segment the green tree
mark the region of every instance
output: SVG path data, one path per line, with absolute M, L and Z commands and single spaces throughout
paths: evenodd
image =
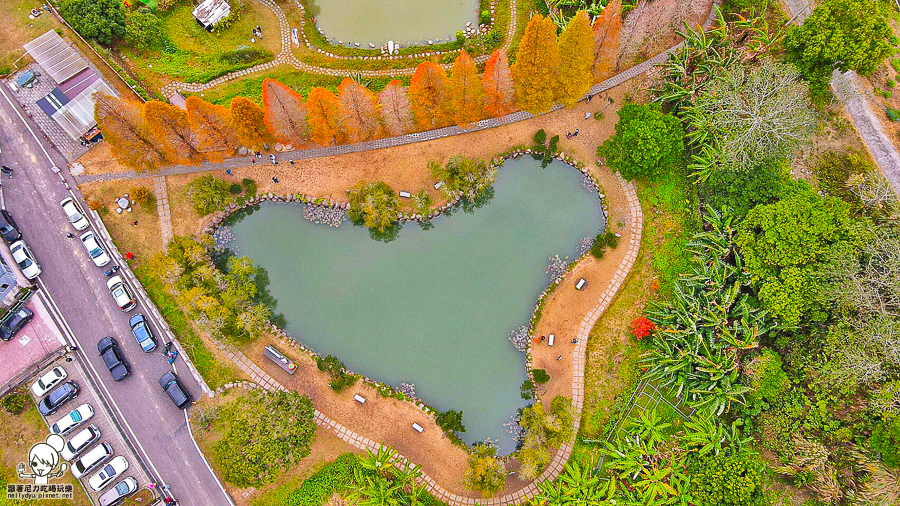
M 900 467 L 900 416 L 894 416 L 892 417 L 883 419 L 877 424 L 870 437 L 870 444 L 873 450 L 880 454 L 885 465 L 894 468 Z
M 759 296 L 764 308 L 788 325 L 799 325 L 806 317 L 817 321 L 825 318 L 821 306 L 820 284 L 815 279 L 817 270 L 821 268 L 828 251 L 855 243 L 855 235 L 849 214 L 849 205 L 831 196 L 820 197 L 807 187 L 788 198 L 771 204 L 758 206 L 749 213 L 742 223 L 735 240 L 743 256 L 748 271 L 759 288 Z
M 164 36 L 163 34 L 160 19 L 148 8 L 142 7 L 137 10 L 129 13 L 126 20 L 125 31 L 125 40 L 128 45 L 136 49 L 141 51 L 157 47 L 162 41 Z
M 436 423 L 446 432 L 467 432 L 462 420 L 463 415 L 462 411 L 449 410 L 445 412 L 439 413 L 436 418 Z
M 117 38 L 125 34 L 126 18 L 125 12 L 121 0 L 64 0 L 60 5 L 60 12 L 73 28 L 86 38 L 95 40 L 103 45 L 110 45 Z
M 399 200 L 390 186 L 383 182 L 368 182 L 362 181 L 348 191 L 350 207 L 347 214 L 353 221 L 362 223 L 368 228 L 382 232 L 388 229 L 397 221 L 399 214 Z
M 211 175 L 203 175 L 192 180 L 186 187 L 186 194 L 192 200 L 194 208 L 201 217 L 223 209 L 230 199 L 227 182 Z
M 762 467 L 757 460 L 749 457 L 733 455 L 729 456 L 709 454 L 688 466 L 688 471 L 691 476 L 691 496 L 698 506 L 752 506 L 765 504 L 762 488 Z
M 681 123 L 676 117 L 663 113 L 658 104 L 639 105 L 628 102 L 619 111 L 619 120 L 615 126 L 616 133 L 597 148 L 597 155 L 605 158 L 607 163 L 613 170 L 617 170 L 627 179 L 643 177 L 653 180 L 664 175 L 680 163 L 684 152 L 683 129 Z
M 471 200 L 475 199 L 492 186 L 497 176 L 497 170 L 487 164 L 484 160 L 468 158 L 461 155 L 457 155 L 450 158 L 444 166 L 436 162 L 429 163 L 429 167 L 432 177 L 445 181 L 447 191 L 461 192 L 466 199 Z
M 721 211 L 727 205 L 738 220 L 742 220 L 755 206 L 762 204 L 770 204 L 788 196 L 797 186 L 790 174 L 790 168 L 786 159 L 776 163 L 764 163 L 748 170 L 726 169 L 712 171 L 708 177 L 699 183 L 698 187 L 703 203 Z
M 890 38 L 892 33 L 878 3 L 867 0 L 825 0 L 815 8 L 812 14 L 801 26 L 788 28 L 784 41 L 787 57 L 798 66 L 805 77 L 823 90 L 834 68 L 844 71 L 853 70 L 865 75 L 870 73 L 890 54 L 891 48 Z
M 574 413 L 570 399 L 563 396 L 556 396 L 551 400 L 549 410 L 540 400 L 522 409 L 519 424 L 525 429 L 523 444 L 518 456 L 522 466 L 519 473 L 527 479 L 534 479 L 539 476 L 549 462 L 551 457 L 550 447 L 558 447 L 562 444 L 571 442 L 574 435 Z
M 270 483 L 282 472 L 295 465 L 310 453 L 310 446 L 315 436 L 314 407 L 310 399 L 295 392 L 253 390 L 243 397 L 226 405 L 219 420 L 214 426 L 225 433 L 213 446 L 213 457 L 221 470 L 225 480 L 239 487 L 260 486 Z
M 467 488 L 481 493 L 483 497 L 489 497 L 504 488 L 506 471 L 502 463 L 497 457 L 496 447 L 485 444 L 476 444 L 469 453 L 468 466 L 464 474 L 464 483 Z

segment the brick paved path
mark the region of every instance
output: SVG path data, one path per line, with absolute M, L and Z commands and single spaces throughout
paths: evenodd
M 643 213 L 633 183 L 627 182 L 617 173 L 617 180 L 626 198 L 629 214 L 629 236 L 626 253 L 613 278 L 595 305 L 583 318 L 577 334 L 578 341 L 573 350 L 572 402 L 575 412 L 573 430 L 578 433 L 584 398 L 584 374 L 586 359 L 586 349 L 591 329 L 606 310 L 623 284 L 635 262 L 641 244 Z M 568 443 L 560 447 L 540 477 L 519 490 L 500 497 L 485 499 L 462 497 L 445 489 L 428 475 L 423 473 L 422 482 L 431 494 L 452 506 L 473 506 L 477 503 L 486 506 L 501 506 L 521 503 L 537 494 L 538 483 L 556 478 L 562 471 L 571 454 L 573 446 Z M 240 351 L 226 344 L 219 343 L 220 348 L 233 362 L 257 384 L 266 389 L 285 391 L 285 387 L 249 359 Z M 358 448 L 376 451 L 385 444 L 367 438 L 363 435 L 355 432 L 316 410 L 315 421 L 320 427 L 331 430 L 341 439 Z M 400 459 L 407 460 L 405 456 L 399 455 Z M 222 388 L 231 388 L 232 383 Z

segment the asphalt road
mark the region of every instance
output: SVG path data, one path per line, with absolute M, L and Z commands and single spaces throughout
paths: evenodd
M 78 238 L 82 233 L 71 228 L 58 203 L 70 193 L 59 175 L 51 171 L 52 166 L 59 167 L 82 207 L 86 207 L 68 171 L 64 157 L 44 140 L 41 131 L 21 110 L 4 82 L 0 85 L 0 163 L 14 169 L 14 178 L 1 178 L 3 203 L 23 233 L 23 237 L 43 270 L 39 284 L 51 298 L 77 342 L 80 356 L 89 366 L 129 436 L 136 445 L 155 478 L 168 485 L 173 496 L 184 506 L 225 506 L 233 503 L 221 486 L 191 437 L 185 413 L 175 407 L 159 386 L 158 379 L 171 368 L 160 351 L 163 343 L 157 324 L 152 325 L 160 347 L 152 353 L 143 353 L 130 331 L 127 318 L 139 311 L 152 320 L 150 312 L 140 304 L 131 313 L 122 313 L 109 294 L 103 272 L 111 266 L 95 267 Z M 105 336 L 115 336 L 132 368 L 132 374 L 121 382 L 114 382 L 97 353 L 96 343 Z M 202 390 L 180 358 L 174 365 L 178 375 L 196 399 L 202 395 Z M 76 234 L 75 238 L 66 238 L 67 231 Z M 40 140 L 40 145 L 29 130 L 29 126 Z

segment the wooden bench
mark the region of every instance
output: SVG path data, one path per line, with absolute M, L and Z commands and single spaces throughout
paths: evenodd
M 577 289 L 575 290 L 580 290 L 585 286 L 586 282 L 587 281 L 583 278 L 580 278 L 575 287 Z
M 548 335 L 548 346 L 553 346 L 555 341 L 555 335 L 551 333 L 551 334 Z

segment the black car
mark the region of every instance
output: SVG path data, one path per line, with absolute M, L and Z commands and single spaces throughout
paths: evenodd
M 100 355 L 115 381 L 120 381 L 130 374 L 130 366 L 124 358 L 120 348 L 116 340 L 111 337 L 105 337 L 98 342 L 98 350 Z
M 184 409 L 192 403 L 192 398 L 190 394 L 181 382 L 175 373 L 171 372 L 167 372 L 160 378 L 159 383 L 162 388 L 177 407 L 181 409 Z
M 6 317 L 0 324 L 0 340 L 4 341 L 8 341 L 14 338 L 17 333 L 27 324 L 33 319 L 33 312 L 26 307 L 22 307 L 14 313 Z
M 68 381 L 55 389 L 48 395 L 38 403 L 38 407 L 41 414 L 45 416 L 51 415 L 67 402 L 77 396 L 80 391 L 78 384 L 74 381 Z
M 153 351 L 157 346 L 157 341 L 146 319 L 143 314 L 137 313 L 129 319 L 129 324 L 132 330 L 133 335 L 144 352 L 148 353 Z
M 18 240 L 22 237 L 21 231 L 19 230 L 12 217 L 6 209 L 0 211 L 0 235 L 8 244 Z

